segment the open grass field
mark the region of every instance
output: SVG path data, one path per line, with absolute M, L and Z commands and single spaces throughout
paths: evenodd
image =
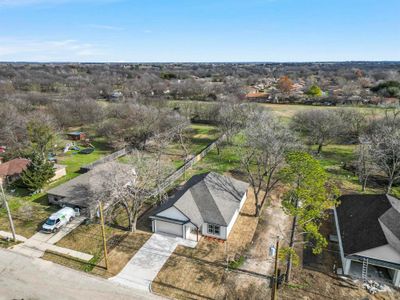
M 349 109 L 353 109 L 355 108 L 370 114 L 380 114 L 384 110 L 378 107 L 356 106 L 317 106 L 311 105 L 289 104 L 272 104 L 268 103 L 262 104 L 258 104 L 263 107 L 267 108 L 275 112 L 279 116 L 285 118 L 291 118 L 295 113 L 303 111 L 314 110 L 326 110 Z

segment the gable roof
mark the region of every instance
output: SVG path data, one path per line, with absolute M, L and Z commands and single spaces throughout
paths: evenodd
M 7 162 L 0 164 L 0 176 L 9 176 L 18 175 L 22 173 L 28 166 L 30 162 L 28 159 L 21 158 L 17 158 Z
M 189 218 L 190 221 L 198 227 L 205 223 L 215 224 L 223 226 L 228 226 L 237 209 L 240 207 L 240 202 L 247 190 L 249 184 L 230 177 L 225 176 L 212 172 L 193 176 L 171 197 L 153 213 L 153 216 L 173 206 Z
M 355 195 L 346 195 L 339 197 L 340 205 L 336 208 L 343 247 L 345 255 L 350 255 L 359 252 L 389 244 L 393 246 L 391 241 L 386 238 L 393 235 L 399 239 L 400 237 L 400 200 L 388 195 L 383 194 L 379 195 Z M 396 251 L 400 252 L 399 247 L 393 247 Z
M 104 186 L 110 176 L 117 176 L 121 177 L 125 174 L 124 172 L 132 170 L 132 166 L 125 164 L 113 162 L 108 162 L 95 167 L 95 168 L 90 171 L 72 179 L 63 184 L 49 190 L 47 194 L 65 198 L 65 202 L 83 207 L 90 207 L 93 203 L 91 196 L 94 193 L 104 193 Z

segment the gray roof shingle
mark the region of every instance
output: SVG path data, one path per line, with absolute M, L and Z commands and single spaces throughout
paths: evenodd
M 340 205 L 336 208 L 340 229 L 340 233 L 343 245 L 345 255 L 348 255 L 389 244 L 391 244 L 396 250 L 400 252 L 399 248 L 389 241 L 386 237 L 388 233 L 399 239 L 400 235 L 400 200 L 388 195 L 383 194 L 377 195 L 362 195 L 354 194 L 352 195 L 344 195 L 339 197 Z M 381 226 L 381 222 L 385 227 Z
M 175 207 L 190 219 L 197 227 L 204 223 L 217 224 L 223 226 L 228 226 L 237 209 L 239 208 L 240 202 L 247 190 L 249 184 L 235 179 L 212 172 L 203 174 L 196 175 L 189 179 L 184 186 L 180 189 L 152 214 L 153 216 L 173 206 Z

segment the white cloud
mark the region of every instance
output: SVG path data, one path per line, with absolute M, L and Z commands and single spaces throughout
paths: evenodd
M 0 38 L 0 61 L 93 61 L 98 60 L 103 56 L 104 52 L 97 46 L 90 43 L 81 42 L 72 39 L 64 40 L 36 40 L 26 39 L 4 38 Z

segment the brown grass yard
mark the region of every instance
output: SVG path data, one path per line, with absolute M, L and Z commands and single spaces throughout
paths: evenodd
M 226 273 L 226 264 L 227 252 L 230 259 L 238 258 L 245 253 L 251 242 L 256 228 L 258 219 L 254 217 L 254 198 L 253 193 L 249 192 L 248 198 L 229 236 L 227 243 L 213 239 L 203 237 L 199 242 L 195 249 L 179 246 L 168 260 L 153 282 L 152 289 L 157 293 L 165 295 L 169 297 L 181 299 L 215 299 L 222 284 Z
M 74 258 L 64 256 L 49 252 L 47 252 L 43 258 L 72 268 L 89 272 L 104 277 L 112 277 L 119 273 L 128 262 L 150 237 L 151 233 L 139 231 L 132 233 L 122 230 L 106 226 L 106 234 L 108 250 L 109 270 L 105 270 L 105 266 L 103 250 L 103 246 L 101 232 L 101 228 L 99 224 L 90 224 L 80 226 L 61 240 L 55 245 L 86 253 L 91 254 L 95 257 L 89 263 L 77 260 Z

